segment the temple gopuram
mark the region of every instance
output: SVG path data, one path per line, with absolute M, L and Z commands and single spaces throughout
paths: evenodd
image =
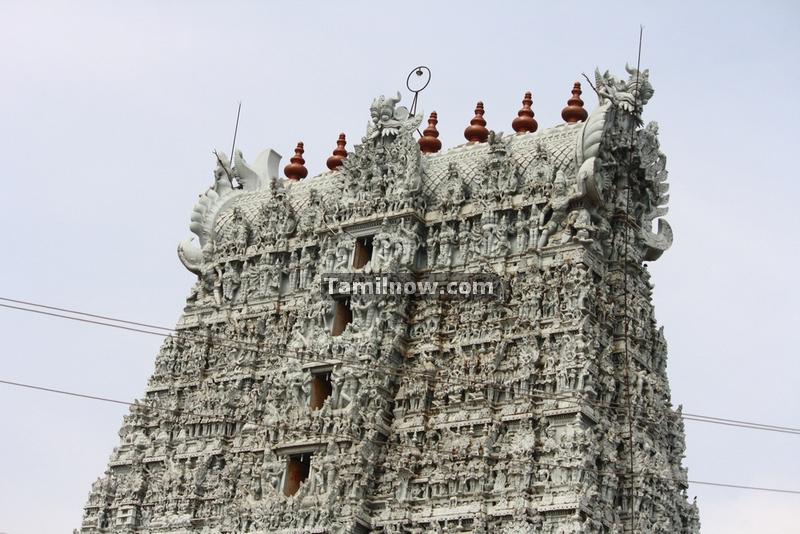
M 558 126 L 539 129 L 529 92 L 506 134 L 489 129 L 481 101 L 464 132 L 466 143 L 444 150 L 437 130 L 438 116 L 400 106 L 400 94 L 376 97 L 369 108 L 367 132 L 350 151 L 342 133 L 323 173 L 309 179 L 300 142 L 280 177 L 280 155 L 269 149 L 247 163 L 241 152 L 215 154 L 213 182 L 194 206 L 189 230 L 195 235 L 178 246 L 179 261 L 197 277 L 173 334 L 163 342 L 144 394 L 125 416 L 105 473 L 91 486 L 80 533 L 257 533 L 688 534 L 700 532 L 697 506 L 687 501 L 684 428 L 680 410 L 673 407 L 666 373 L 667 344 L 654 316 L 648 263 L 657 260 L 673 241 L 667 220 L 667 172 L 655 122 L 644 123 L 642 113 L 653 94 L 648 72 L 628 67 L 624 78 L 596 71 L 592 91 L 598 102 L 591 111 L 584 106 L 581 84 L 575 82 Z M 491 296 L 457 291 L 409 291 L 420 280 L 459 288 L 477 279 L 493 281 Z M 373 281 L 405 288 L 397 291 L 343 291 L 346 280 Z

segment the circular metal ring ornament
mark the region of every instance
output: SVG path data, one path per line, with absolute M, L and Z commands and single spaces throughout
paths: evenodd
M 431 78 L 431 70 L 426 66 L 422 65 L 415 68 L 410 72 L 407 78 L 406 85 L 409 91 L 414 93 L 418 93 L 424 90 L 430 82 Z M 416 75 L 418 81 L 424 80 L 424 83 L 418 88 L 412 87 L 412 77 Z

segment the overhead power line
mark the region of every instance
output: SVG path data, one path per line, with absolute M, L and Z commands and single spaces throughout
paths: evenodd
M 39 391 L 59 394 L 87 399 L 100 401 L 130 406 L 132 406 L 136 403 L 87 394 L 68 391 L 64 390 L 29 384 L 11 381 L 0 379 L 0 383 L 7 385 L 35 390 Z
M 75 309 L 59 307 L 21 300 L 0 297 L 0 301 L 12 302 L 43 309 L 39 310 L 0 303 L 0 307 L 108 327 L 162 337 L 183 337 L 206 341 L 214 340 L 199 334 L 195 335 L 161 326 L 80 311 Z M 748 429 L 800 435 L 800 428 L 766 424 L 683 412 L 679 415 L 685 420 Z M 537 392 L 521 392 L 520 395 L 538 399 L 550 398 L 570 402 L 576 400 L 563 394 L 535 391 Z M 338 358 L 343 361 L 366 368 L 384 368 L 395 374 L 414 373 L 409 370 L 402 371 L 392 367 L 373 362 L 366 366 L 363 361 Z M 257 344 L 220 339 L 217 344 L 229 347 L 258 349 Z M 509 389 L 505 385 L 492 382 L 473 382 L 463 379 L 457 385 L 469 385 L 502 389 Z M 598 407 L 623 407 L 619 404 L 595 402 L 585 399 L 584 403 Z M 419 373 L 432 383 L 447 384 L 456 384 L 449 380 L 433 378 L 424 373 Z M 159 332 L 124 325 L 136 325 L 147 328 L 163 330 Z M 43 310 L 55 310 L 71 314 L 76 316 L 62 314 Z M 654 422 L 652 418 L 644 416 L 634 416 L 634 418 L 641 418 Z M 84 319 L 89 316 L 94 319 Z
M 686 480 L 691 484 L 705 485 L 729 488 L 749 490 L 781 493 L 790 494 L 800 494 L 800 490 L 792 490 L 773 488 L 758 487 L 752 486 L 733 484 L 704 481 Z
M 162 410 L 159 408 L 138 403 L 89 394 L 19 382 L 0 379 L 1 384 L 43 392 L 123 405 L 134 406 L 141 406 L 147 409 Z M 761 487 L 717 482 L 688 480 L 692 484 L 705 485 L 737 489 L 800 495 L 800 490 L 793 490 L 789 489 Z M 326 432 L 305 431 L 306 434 L 310 434 L 330 437 L 337 436 L 357 440 L 361 439 L 353 435 L 337 434 Z M 547 467 L 572 468 L 567 466 L 537 462 L 537 464 Z M 656 478 L 667 480 L 678 480 L 671 477 L 652 475 Z M 579 469 L 600 473 L 607 473 L 602 471 L 581 467 Z M 202 414 L 184 411 L 189 415 L 208 416 L 212 414 Z M 392 443 L 388 446 L 400 446 L 400 444 Z M 384 446 L 388 442 L 377 442 Z M 369 439 L 364 438 L 368 441 L 376 441 Z

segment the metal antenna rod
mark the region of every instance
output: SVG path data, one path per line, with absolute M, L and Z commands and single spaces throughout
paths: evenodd
M 629 480 L 631 491 L 629 498 L 629 524 L 630 532 L 634 533 L 639 521 L 633 507 L 633 501 L 636 483 L 634 459 L 633 412 L 631 400 L 631 376 L 629 350 L 629 331 L 628 294 L 628 243 L 629 217 L 631 197 L 631 183 L 633 159 L 633 151 L 629 147 L 630 155 L 627 170 L 623 251 L 623 278 L 624 348 L 625 370 L 625 383 L 627 406 L 629 461 Z M 643 34 L 643 25 L 640 25 L 638 45 L 636 75 L 635 79 L 634 108 L 633 113 L 637 112 L 639 108 L 637 101 L 640 94 L 639 81 L 640 72 Z M 630 144 L 632 147 L 635 133 L 635 122 L 631 120 L 630 131 Z
M 218 152 L 215 149 L 211 152 L 214 154 L 217 161 L 220 167 L 222 168 L 226 175 L 232 188 L 233 188 L 233 178 L 230 173 L 228 168 L 230 165 L 226 166 L 220 157 Z
M 242 105 L 241 100 L 238 104 L 237 114 L 234 133 L 233 138 L 231 151 L 230 158 L 230 162 L 231 168 L 233 165 L 234 153 L 237 134 L 238 130 L 240 115 Z

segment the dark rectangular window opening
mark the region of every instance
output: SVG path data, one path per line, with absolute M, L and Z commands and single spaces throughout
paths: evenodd
M 301 483 L 307 479 L 310 472 L 311 454 L 307 453 L 297 455 L 289 456 L 287 460 L 284 488 L 284 494 L 287 496 L 293 496 L 299 490 Z
M 332 392 L 331 371 L 327 371 L 323 372 L 312 373 L 311 384 L 311 389 L 310 408 L 313 410 L 321 409 L 326 399 L 331 396 Z
M 346 328 L 352 321 L 352 313 L 350 305 L 350 301 L 349 298 L 335 300 L 333 324 L 331 334 L 333 336 L 338 336 L 342 334 Z
M 371 260 L 373 251 L 373 236 L 364 236 L 356 239 L 355 246 L 353 264 L 354 268 L 359 269 L 363 267 Z

